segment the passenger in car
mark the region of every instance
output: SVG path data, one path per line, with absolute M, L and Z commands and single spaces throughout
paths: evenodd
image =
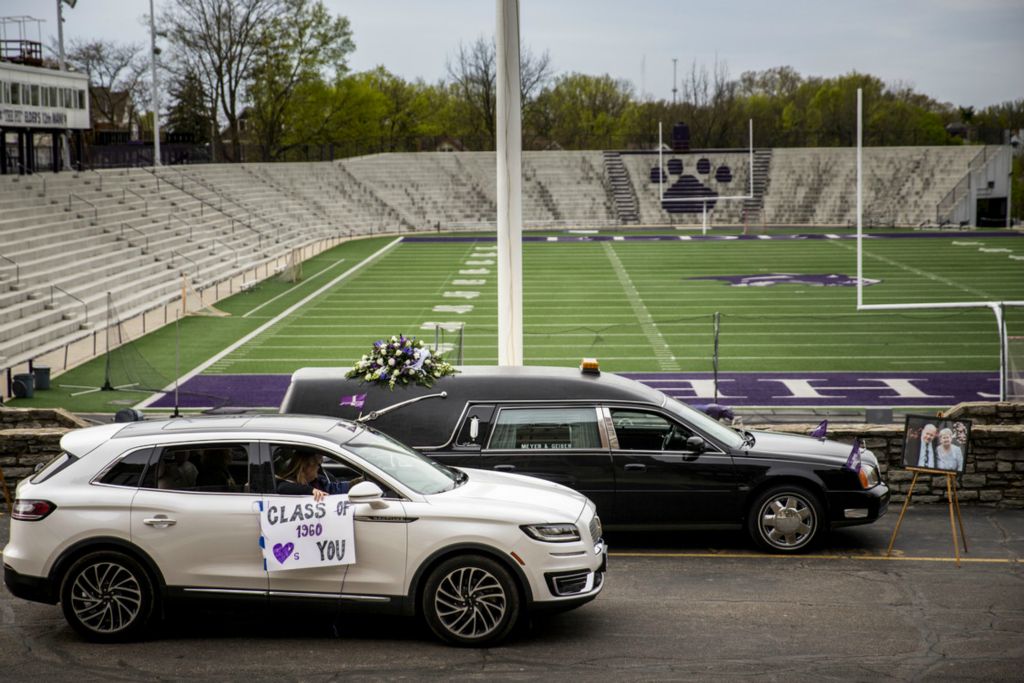
M 231 461 L 231 451 L 227 449 L 207 449 L 202 452 L 200 463 L 200 471 L 196 481 L 197 486 L 206 490 L 231 491 L 235 489 L 235 482 L 228 468 Z
M 320 469 L 324 456 L 311 451 L 296 451 L 291 456 L 287 464 L 278 476 L 276 488 L 277 493 L 284 495 L 313 495 L 314 500 L 318 502 L 328 495 L 348 492 L 349 482 L 345 481 L 332 481 Z
M 185 450 L 178 450 L 170 454 L 165 454 L 161 460 L 158 471 L 158 488 L 163 489 L 181 490 L 193 488 L 196 484 L 198 469 L 188 460 L 189 452 Z

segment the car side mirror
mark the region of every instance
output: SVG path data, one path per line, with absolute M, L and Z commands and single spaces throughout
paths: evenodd
M 359 504 L 363 503 L 368 504 L 374 509 L 383 509 L 387 507 L 387 503 L 382 499 L 383 491 L 376 483 L 368 481 L 363 481 L 354 485 L 349 491 L 349 501 L 354 504 Z
M 691 436 L 686 439 L 686 450 L 695 452 L 696 453 L 703 453 L 706 448 L 706 444 L 703 438 L 699 436 Z

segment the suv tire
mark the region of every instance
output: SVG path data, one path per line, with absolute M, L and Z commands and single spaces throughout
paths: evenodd
M 122 642 L 139 638 L 145 631 L 154 612 L 155 596 L 151 579 L 140 563 L 129 555 L 115 551 L 98 551 L 87 554 L 75 561 L 65 574 L 61 585 L 60 598 L 66 620 L 83 638 L 95 642 Z
M 509 571 L 497 561 L 480 555 L 461 555 L 442 562 L 428 576 L 422 596 L 421 608 L 427 625 L 438 638 L 453 645 L 476 647 L 495 644 L 506 638 L 519 620 L 521 608 L 519 589 Z

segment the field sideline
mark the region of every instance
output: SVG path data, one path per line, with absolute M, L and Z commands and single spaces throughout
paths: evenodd
M 524 242 L 524 345 L 527 364 L 573 366 L 584 356 L 597 356 L 606 370 L 621 372 L 710 372 L 713 347 L 713 315 L 721 313 L 720 370 L 733 373 L 938 371 L 995 373 L 999 363 L 994 315 L 986 310 L 930 312 L 855 312 L 855 287 L 848 286 L 856 272 L 855 245 L 850 239 L 682 239 L 678 236 L 591 239 L 563 233 Z M 464 322 L 466 364 L 496 363 L 496 271 L 494 238 L 461 236 L 452 240 L 411 238 L 396 244 L 368 263 L 363 261 L 395 238 L 378 238 L 347 243 L 304 264 L 304 280 L 296 286 L 269 280 L 257 291 L 237 295 L 217 305 L 233 314 L 228 318 L 188 318 L 181 323 L 181 358 L 176 371 L 173 363 L 174 327 L 164 328 L 132 345 L 153 375 L 169 380 L 203 364 L 203 375 L 287 374 L 306 365 L 348 366 L 379 337 L 401 333 L 433 339 L 430 323 Z M 1024 236 L 960 233 L 924 238 L 867 239 L 864 278 L 879 281 L 864 289 L 865 303 L 1024 299 L 1024 260 Z M 71 396 L 59 390 L 15 405 L 63 405 L 76 409 L 109 410 L 141 400 L 140 394 Z M 63 375 L 57 383 L 89 385 L 102 381 L 101 359 Z M 1024 314 L 1013 308 L 1009 313 L 1010 334 L 1024 334 Z M 350 274 L 316 296 L 310 295 L 349 269 Z M 220 353 L 247 335 L 253 336 L 227 353 Z

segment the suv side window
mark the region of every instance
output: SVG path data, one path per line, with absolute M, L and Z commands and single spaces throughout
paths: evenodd
M 307 454 L 312 454 L 320 460 L 317 488 L 331 493 L 331 483 L 348 484 L 342 492 L 347 491 L 347 488 L 363 481 L 371 481 L 382 488 L 385 498 L 395 498 L 399 496 L 382 482 L 366 474 L 335 454 L 304 445 L 280 444 L 270 443 L 269 447 L 274 475 L 275 484 L 286 478 L 293 465 L 293 458 Z
M 150 467 L 142 484 L 142 488 L 152 488 L 164 490 L 225 493 L 250 492 L 250 450 L 253 451 L 253 463 L 255 463 L 255 449 L 248 444 L 232 443 L 211 443 L 207 444 L 187 444 L 156 449 Z
M 686 450 L 686 438 L 693 434 L 658 414 L 630 409 L 611 408 L 610 412 L 618 443 L 619 450 L 655 451 L 668 450 Z
M 143 448 L 127 454 L 106 471 L 97 483 L 116 486 L 123 486 L 135 488 L 139 486 L 148 465 L 152 450 L 151 448 Z
M 501 408 L 495 421 L 489 445 L 489 449 L 594 449 L 602 447 L 596 409 L 592 407 L 536 407 L 532 408 Z

